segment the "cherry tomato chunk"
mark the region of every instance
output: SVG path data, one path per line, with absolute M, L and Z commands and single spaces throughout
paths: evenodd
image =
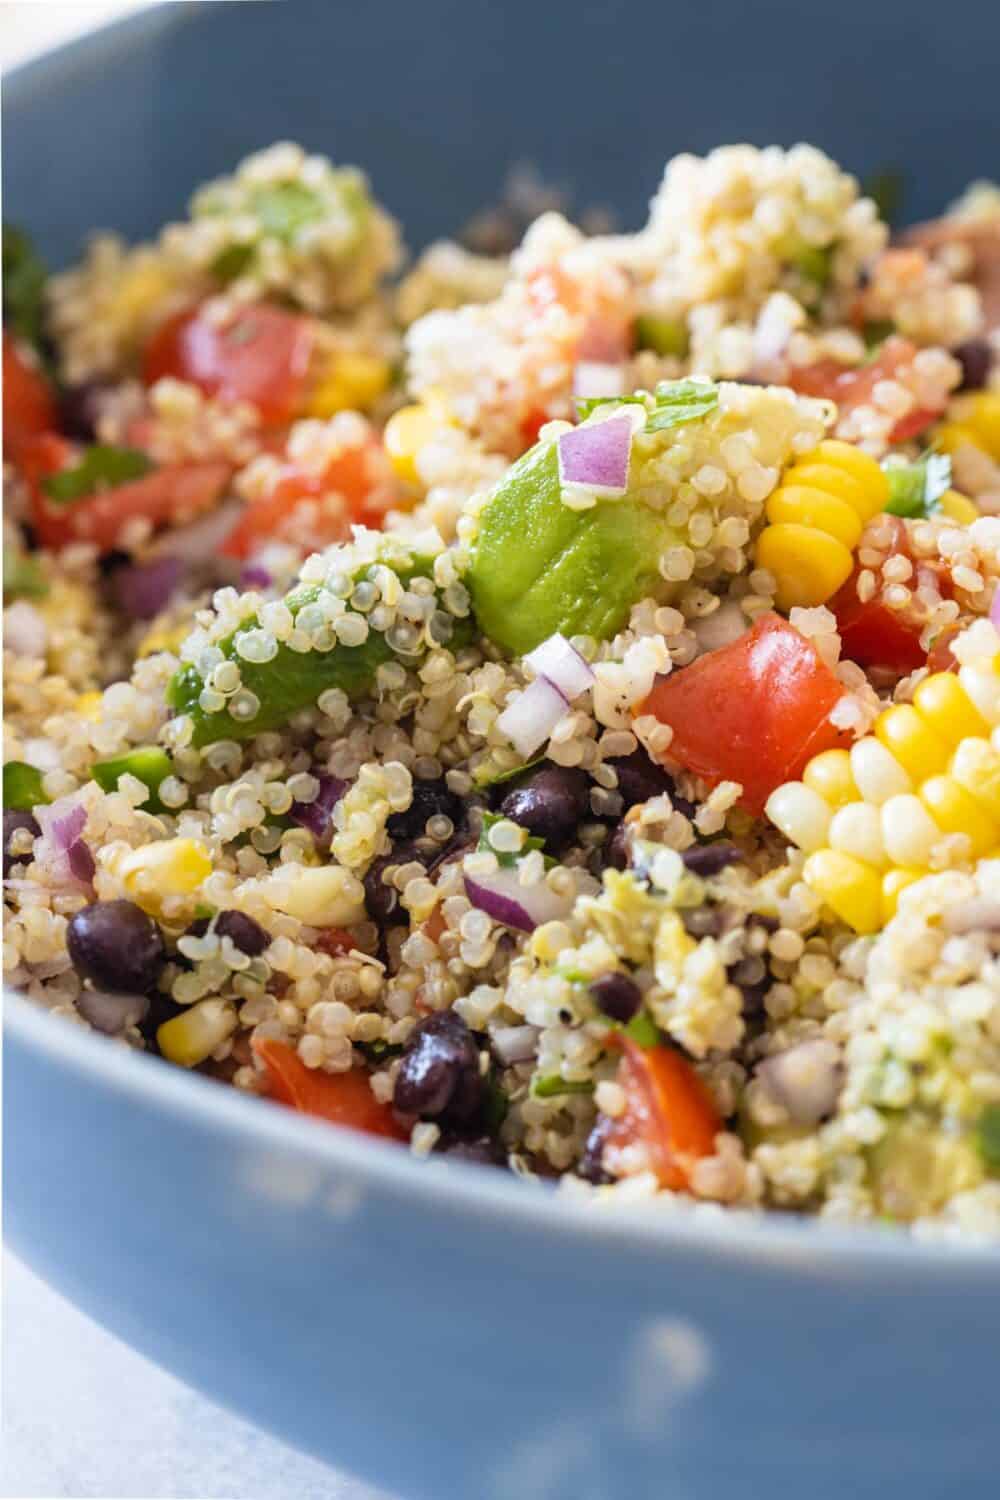
M 690 1186 L 691 1171 L 698 1160 L 715 1153 L 715 1137 L 723 1125 L 708 1090 L 693 1066 L 675 1048 L 665 1045 L 643 1048 L 623 1035 L 618 1081 L 627 1098 L 625 1113 L 610 1123 L 605 1138 L 606 1148 L 618 1149 L 638 1143 L 645 1147 L 651 1169 L 663 1187 L 682 1191 Z
M 788 373 L 788 384 L 800 394 L 834 400 L 842 415 L 857 407 L 871 403 L 874 388 L 880 381 L 892 379 L 900 368 L 911 363 L 917 352 L 916 346 L 907 339 L 894 335 L 888 338 L 874 357 L 866 364 L 857 368 L 847 368 L 833 359 L 825 358 L 806 366 L 794 367 Z M 939 411 L 916 407 L 896 422 L 889 435 L 891 443 L 901 443 L 919 434 L 939 415 Z
M 143 377 L 148 386 L 167 375 L 193 384 L 209 395 L 233 402 L 246 401 L 256 406 L 266 426 L 291 422 L 303 408 L 314 344 L 314 328 L 309 319 L 277 307 L 259 303 L 242 309 L 221 323 L 198 307 L 176 314 L 156 332 L 144 353 Z
M 29 360 L 16 340 L 9 333 L 4 333 L 2 351 L 2 400 L 4 453 L 15 456 L 24 443 L 55 427 L 57 422 L 56 402 L 48 383 L 41 371 Z
M 742 784 L 741 806 L 758 815 L 773 789 L 796 776 L 814 753 L 843 744 L 848 737 L 830 722 L 829 714 L 845 690 L 808 639 L 777 614 L 767 613 L 742 637 L 701 657 L 689 666 L 659 679 L 637 713 L 651 714 L 674 730 L 667 761 L 701 776 L 711 786 L 728 779 Z
M 312 475 L 294 468 L 285 473 L 270 493 L 248 505 L 220 549 L 225 556 L 241 559 L 249 558 L 264 544 L 276 540 L 299 543 L 306 551 L 319 549 L 349 538 L 352 524 L 357 522 L 379 527 L 382 515 L 369 515 L 365 503 L 371 489 L 367 447 L 346 448 L 334 457 L 321 475 Z
M 408 1139 L 408 1131 L 396 1121 L 390 1106 L 379 1102 L 372 1092 L 367 1074 L 356 1069 L 334 1074 L 306 1067 L 291 1047 L 275 1038 L 254 1039 L 252 1048 L 265 1066 L 269 1097 L 296 1110 L 354 1130 L 401 1141 Z

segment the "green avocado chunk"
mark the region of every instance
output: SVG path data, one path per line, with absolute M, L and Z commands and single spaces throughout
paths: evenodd
M 378 666 L 398 655 L 383 633 L 370 628 L 366 640 L 356 647 L 338 643 L 330 649 L 299 652 L 280 642 L 275 657 L 259 664 L 241 657 L 235 646 L 239 637 L 260 626 L 255 616 L 217 644 L 226 659 L 238 662 L 243 687 L 258 697 L 260 707 L 250 720 L 235 719 L 227 710 L 205 711 L 199 700 L 206 683 L 194 663 L 185 663 L 175 674 L 167 688 L 167 702 L 177 715 L 189 715 L 193 723 L 192 745 L 200 747 L 220 739 L 246 740 L 266 731 L 284 728 L 296 713 L 314 705 L 327 689 L 340 688 L 350 700 L 360 698 L 371 689 Z M 284 600 L 293 617 L 323 594 L 323 585 L 304 585 L 293 590 Z M 389 563 L 405 585 L 412 577 L 433 575 L 433 559 L 413 556 L 406 566 Z M 473 620 L 454 618 L 451 639 L 446 643 L 451 650 L 468 643 L 476 634 Z M 409 664 L 419 659 L 424 648 L 404 658 Z M 366 566 L 355 575 L 356 583 L 369 574 Z M 441 607 L 440 590 L 436 590 L 437 604 Z
M 159 788 L 164 779 L 173 773 L 172 762 L 166 752 L 160 746 L 144 746 L 92 765 L 90 774 L 106 793 L 115 791 L 120 777 L 125 774 L 133 776 L 147 787 L 149 795 L 142 807 L 146 811 L 157 813 L 166 810 L 159 796 Z
M 662 516 L 638 500 L 601 500 L 590 510 L 576 511 L 562 503 L 556 442 L 541 443 L 524 455 L 496 485 L 480 516 L 480 527 L 467 580 L 479 625 L 487 636 L 512 655 L 524 655 L 555 632 L 607 639 L 625 624 L 633 603 L 654 591 L 659 583 L 658 560 L 665 547 L 678 538 Z

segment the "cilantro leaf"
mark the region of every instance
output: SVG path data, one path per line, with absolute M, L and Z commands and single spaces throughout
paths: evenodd
M 809 281 L 822 291 L 828 285 L 832 274 L 832 263 L 835 246 L 831 245 L 823 247 L 806 245 L 792 259 L 792 265 Z
M 2 271 L 3 293 L 2 301 L 3 318 L 6 328 L 36 348 L 41 350 L 44 334 L 44 294 L 47 277 L 46 268 L 38 256 L 30 239 L 24 232 L 13 226 L 3 225 Z
M 495 849 L 489 838 L 490 831 L 497 823 L 513 821 L 503 817 L 503 815 L 484 812 L 482 826 L 476 852 L 489 852 L 494 854 L 502 868 L 512 868 L 517 864 L 518 860 L 530 851 L 544 849 L 544 839 L 532 835 L 525 838 L 518 852 L 502 852 Z
M 98 444 L 87 448 L 78 464 L 46 478 L 42 483 L 46 494 L 57 503 L 67 504 L 142 477 L 155 468 L 152 462 L 141 450 Z
M 650 433 L 666 430 L 705 417 L 717 408 L 719 397 L 715 383 L 690 379 L 658 383 L 655 394 L 656 408 L 646 421 L 645 432 Z
M 951 460 L 946 454 L 931 453 L 911 464 L 886 466 L 884 471 L 889 482 L 889 499 L 885 507 L 886 512 L 905 518 L 926 518 L 936 507 L 951 483 Z
M 575 1094 L 588 1094 L 593 1092 L 595 1085 L 591 1080 L 565 1080 L 558 1073 L 533 1079 L 530 1088 L 531 1097 L 544 1098 Z
M 637 394 L 629 395 L 587 398 L 576 398 L 576 408 L 581 421 L 588 417 L 596 410 L 602 407 L 611 405 L 618 406 L 630 404 L 645 405 L 645 400 L 643 396 Z
M 254 193 L 252 207 L 264 233 L 287 242 L 291 242 L 303 227 L 324 217 L 324 205 L 316 193 L 299 181 L 290 180 L 264 185 Z
M 494 773 L 488 771 L 478 770 L 472 773 L 477 789 L 483 790 L 512 781 L 540 765 L 544 762 L 545 756 L 539 756 L 507 771 Z

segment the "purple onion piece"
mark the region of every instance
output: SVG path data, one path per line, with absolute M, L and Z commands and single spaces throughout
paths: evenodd
M 566 918 L 573 902 L 555 893 L 544 880 L 528 885 L 521 885 L 516 867 L 502 867 L 486 875 L 471 875 L 464 871 L 465 890 L 470 902 L 498 922 L 519 931 L 530 932 L 543 923 Z
M 74 877 L 83 883 L 90 884 L 96 871 L 96 866 L 93 855 L 87 844 L 82 839 L 78 839 L 67 848 L 67 857 L 69 868 Z
M 466 893 L 472 904 L 503 925 L 525 932 L 532 932 L 537 924 L 521 904 L 492 886 L 488 886 L 466 874 L 464 878 Z
M 82 989 L 77 1000 L 77 1008 L 81 1014 L 96 1030 L 109 1035 L 119 1034 L 129 1026 L 135 1025 L 142 1021 L 148 1012 L 150 1004 L 149 997 L 130 993 L 118 993 L 92 987 L 88 985 Z
M 177 557 L 166 555 L 149 562 L 125 566 L 116 572 L 114 582 L 118 601 L 124 612 L 134 619 L 147 620 L 156 616 L 166 605 L 179 584 L 184 570 L 182 562 Z
M 310 803 L 293 802 L 288 814 L 296 823 L 310 831 L 318 841 L 325 842 L 332 834 L 332 811 L 349 787 L 349 782 L 325 773 L 318 773 L 317 778 L 321 786 L 316 799 Z
M 248 564 L 242 569 L 240 577 L 240 586 L 244 589 L 262 590 L 271 587 L 274 581 L 272 574 L 260 564 Z
M 77 842 L 86 824 L 87 816 L 83 807 L 77 805 L 71 807 L 65 812 L 51 819 L 47 830 L 55 844 L 66 853 Z
M 580 485 L 599 494 L 618 496 L 624 494 L 627 488 L 629 465 L 635 422 L 634 414 L 626 410 L 599 421 L 585 424 L 563 433 L 557 440 L 559 475 L 564 485 Z

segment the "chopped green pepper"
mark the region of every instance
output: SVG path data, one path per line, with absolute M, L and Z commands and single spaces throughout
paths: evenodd
M 911 464 L 887 464 L 884 469 L 889 485 L 889 497 L 884 510 L 894 515 L 907 518 L 925 518 L 936 508 L 941 497 L 951 485 L 951 464 L 948 455 L 932 453 Z
M 162 748 L 154 745 L 136 748 L 124 754 L 93 764 L 90 773 L 106 793 L 116 791 L 120 776 L 127 774 L 133 776 L 147 787 L 149 794 L 144 805 L 144 810 L 158 813 L 166 810 L 159 796 L 159 788 L 165 778 L 172 774 L 173 768 L 170 758 Z
M 3 803 L 5 809 L 30 812 L 36 805 L 48 803 L 50 799 L 45 795 L 42 784 L 42 773 L 35 767 L 21 761 L 7 761 L 3 768 Z
M 3 316 L 5 327 L 44 354 L 44 296 L 47 273 L 28 236 L 15 226 L 4 225 L 2 258 Z
M 533 1080 L 530 1089 L 531 1095 L 536 1098 L 545 1098 L 576 1094 L 588 1094 L 593 1092 L 595 1085 L 591 1080 L 566 1080 L 556 1073 Z

